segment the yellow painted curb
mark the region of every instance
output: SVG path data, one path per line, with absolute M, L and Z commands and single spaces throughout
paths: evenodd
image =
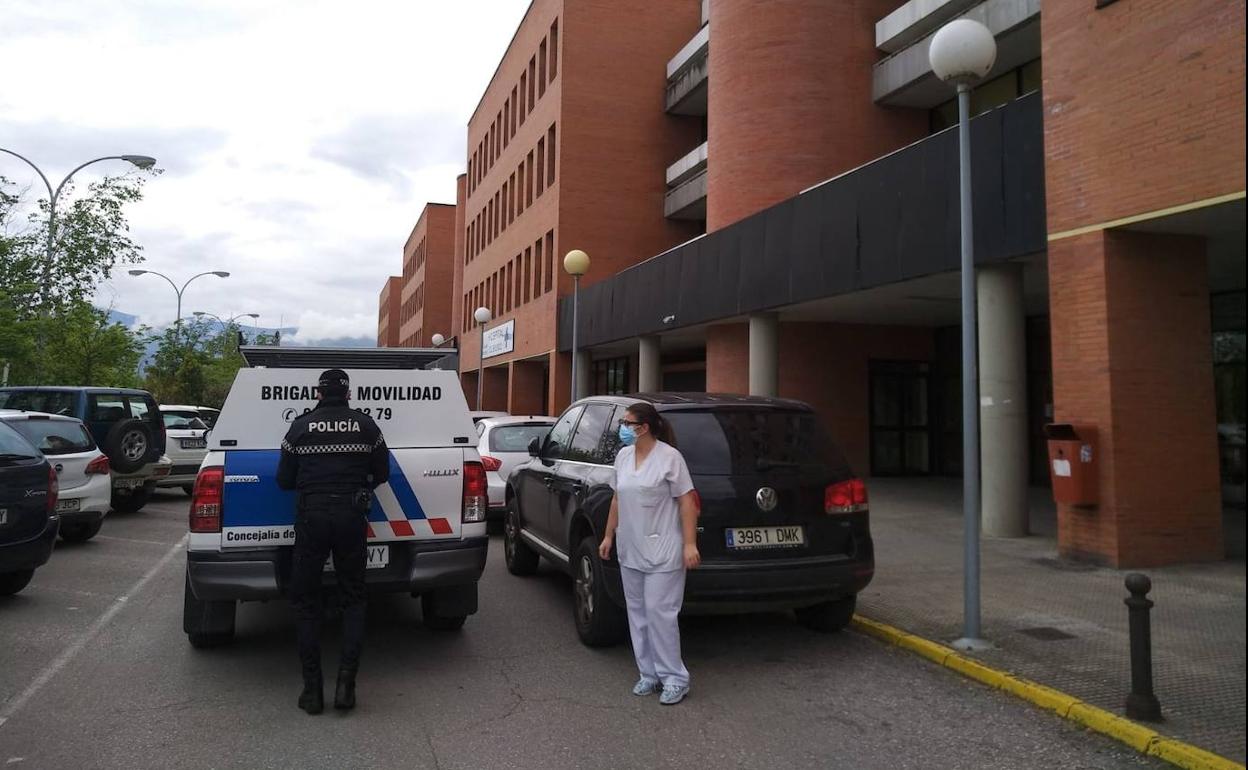
M 1127 745 L 1141 753 L 1157 757 L 1184 770 L 1245 770 L 1244 766 L 1195 746 L 1160 734 L 1150 728 L 1089 704 L 1060 691 L 988 666 L 946 646 L 906 632 L 890 625 L 855 614 L 853 626 L 861 632 L 910 651 L 972 679 L 1020 698 L 1091 730 L 1107 736 Z

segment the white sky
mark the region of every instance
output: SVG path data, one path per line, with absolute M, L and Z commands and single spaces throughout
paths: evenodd
M 182 312 L 202 310 L 220 315 L 258 312 L 261 326 L 298 325 L 303 341 L 376 335 L 377 297 L 386 276 L 401 272 L 401 249 L 425 201 L 454 202 L 455 177 L 465 166 L 465 125 L 528 5 L 528 0 L 476 0 L 448 3 L 417 0 L 3 0 L 0 28 L 0 145 L 25 155 L 41 166 L 54 185 L 76 164 L 105 154 L 152 154 L 166 173 L 146 185 L 145 201 L 127 210 L 133 237 L 145 250 L 147 268 L 184 278 L 204 270 L 229 270 L 231 278 L 200 277 L 186 292 Z M 175 315 L 174 291 L 156 276 L 131 277 L 123 273 L 99 290 L 96 303 L 139 315 L 144 323 L 166 325 Z M 38 194 L 42 189 L 33 172 L 16 159 L 0 153 L 0 174 Z M 74 176 L 80 187 L 102 173 L 119 173 L 130 167 L 119 161 L 96 165 Z

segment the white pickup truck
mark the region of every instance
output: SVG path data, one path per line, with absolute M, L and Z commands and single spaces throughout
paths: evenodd
M 404 368 L 352 368 L 352 363 L 370 367 L 412 365 L 400 355 L 388 356 L 383 350 L 243 349 L 253 367 L 240 369 L 218 420 L 208 436 L 208 451 L 195 481 L 190 514 L 183 624 L 192 646 L 220 645 L 234 638 L 236 602 L 282 598 L 288 588 L 295 519 L 295 494 L 278 489 L 275 479 L 282 440 L 294 418 L 316 406 L 314 388 L 321 369 L 344 368 L 351 379 L 350 405 L 370 415 L 382 430 L 390 452 L 390 480 L 377 488 L 369 519 L 367 584 L 371 592 L 409 593 L 421 598 L 425 624 L 436 629 L 456 629 L 477 609 L 477 586 L 486 562 L 488 541 L 485 519 L 488 504 L 486 475 L 476 448 L 476 433 L 455 372 Z M 332 573 L 327 573 L 326 586 L 333 585 Z

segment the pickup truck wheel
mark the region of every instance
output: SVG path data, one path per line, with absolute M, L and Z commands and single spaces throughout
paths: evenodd
M 137 470 L 153 459 L 154 446 L 152 429 L 147 423 L 137 419 L 127 419 L 114 424 L 105 437 L 102 448 L 109 459 L 112 468 L 122 473 L 129 473 Z
M 19 592 L 29 583 L 33 576 L 34 569 L 16 572 L 0 573 L 0 596 L 10 596 Z
M 149 490 L 141 487 L 132 490 L 126 494 L 122 494 L 114 490 L 111 496 L 110 505 L 114 511 L 125 513 L 134 513 L 142 509 L 149 500 Z
M 434 607 L 435 602 L 431 594 L 425 594 L 421 596 L 423 623 L 427 628 L 437 631 L 453 631 L 461 629 L 466 621 L 466 615 L 460 615 L 448 617 L 436 615 Z
M 504 520 L 504 539 L 505 561 L 510 574 L 521 576 L 527 576 L 536 573 L 539 561 L 539 554 L 530 548 L 520 537 L 520 520 L 516 498 L 512 497 L 507 504 Z
M 202 601 L 196 598 L 189 582 L 189 573 L 184 582 L 184 603 L 183 626 L 191 645 L 198 649 L 217 647 L 232 641 L 235 630 L 235 619 L 236 601 Z
M 70 524 L 61 526 L 59 534 L 64 541 L 72 543 L 84 542 L 94 537 L 100 530 L 102 525 L 102 521 L 95 521 Z
M 577 632 L 583 644 L 594 647 L 611 646 L 619 643 L 623 640 L 627 628 L 625 612 L 609 596 L 601 563 L 597 553 L 598 543 L 594 536 L 587 536 L 580 543 L 573 558 L 574 616 Z
M 839 599 L 825 602 L 807 607 L 795 609 L 795 615 L 798 623 L 807 628 L 822 632 L 836 632 L 845 628 L 851 621 L 855 610 L 856 602 L 856 594 Z

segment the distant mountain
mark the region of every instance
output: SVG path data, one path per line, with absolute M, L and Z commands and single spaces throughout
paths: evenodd
M 280 331 L 283 345 L 327 347 L 372 347 L 376 345 L 375 339 L 367 336 L 326 338 L 311 340 L 297 340 L 298 327 L 255 327 L 244 324 L 239 327 L 249 343 L 253 341 L 258 333 L 271 336 Z M 138 316 L 114 309 L 109 311 L 110 322 L 122 324 L 128 328 L 133 328 L 139 324 Z M 153 342 L 148 347 L 145 358 L 149 358 L 155 351 L 156 346 Z M 153 335 L 159 334 L 168 326 L 152 327 Z M 192 320 L 188 318 L 184 322 Z

